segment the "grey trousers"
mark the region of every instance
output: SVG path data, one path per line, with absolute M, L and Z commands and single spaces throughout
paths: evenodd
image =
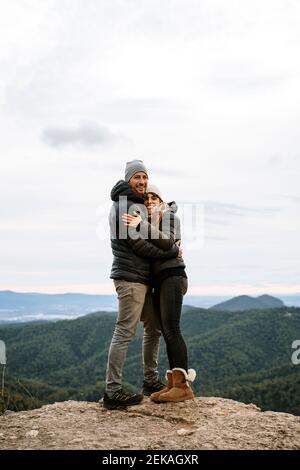
M 122 388 L 122 373 L 129 344 L 135 335 L 137 326 L 140 320 L 144 323 L 143 346 L 143 362 L 144 380 L 148 382 L 152 382 L 158 379 L 158 361 L 159 347 L 161 332 L 159 317 L 155 314 L 150 287 L 144 284 L 131 282 L 120 280 L 115 280 L 114 282 L 118 298 L 119 307 L 118 316 L 109 350 L 106 374 L 106 392 L 110 397 L 116 391 Z

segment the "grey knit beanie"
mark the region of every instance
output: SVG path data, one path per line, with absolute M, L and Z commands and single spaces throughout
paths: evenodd
M 147 188 L 147 193 L 150 193 L 155 194 L 159 197 L 162 202 L 164 201 L 163 196 L 160 190 L 157 186 L 153 184 L 149 184 Z
M 131 161 L 126 163 L 125 174 L 125 180 L 127 183 L 131 179 L 134 174 L 140 172 L 144 172 L 148 177 L 148 173 L 146 168 L 144 164 L 141 160 L 133 160 Z

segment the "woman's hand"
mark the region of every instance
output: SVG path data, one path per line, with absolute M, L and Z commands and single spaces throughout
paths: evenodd
M 142 217 L 140 215 L 136 215 L 134 216 L 127 213 L 124 213 L 122 216 L 122 220 L 125 225 L 132 228 L 136 228 L 141 222 L 142 221 Z
M 177 257 L 182 257 L 183 253 L 183 251 L 181 247 L 181 240 L 177 240 L 175 243 L 179 248 L 179 252 Z
M 164 211 L 165 211 L 165 203 L 162 203 L 158 204 L 154 204 L 147 207 L 149 215 L 151 218 L 151 224 L 155 225 L 159 225 L 161 219 Z

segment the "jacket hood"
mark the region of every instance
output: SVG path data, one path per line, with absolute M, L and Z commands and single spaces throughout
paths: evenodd
M 140 203 L 144 204 L 144 197 L 140 196 L 133 192 L 133 191 L 130 186 L 127 182 L 123 180 L 119 180 L 112 189 L 111 192 L 111 197 L 112 201 L 118 201 L 120 196 L 126 196 L 126 197 L 134 202 Z
M 176 202 L 174 201 L 167 203 L 167 206 L 169 206 L 169 210 L 174 213 L 176 213 L 178 209 L 178 206 Z

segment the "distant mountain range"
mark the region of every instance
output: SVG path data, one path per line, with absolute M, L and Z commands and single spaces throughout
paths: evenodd
M 281 308 L 285 306 L 283 301 L 275 297 L 268 295 L 262 295 L 258 297 L 253 297 L 245 295 L 241 295 L 220 303 L 209 308 L 212 310 L 228 311 L 235 312 L 239 311 L 256 310 L 260 310 L 271 308 Z
M 68 319 L 73 319 L 93 312 L 100 311 L 112 314 L 117 311 L 117 295 L 93 295 L 77 293 L 54 294 L 34 293 L 24 293 L 5 290 L 0 292 L 0 323 L 9 323 L 39 321 L 38 322 Z M 284 305 L 282 299 L 287 306 L 300 306 L 300 295 L 295 294 L 294 296 L 281 296 L 282 300 L 266 295 L 255 298 L 247 296 L 239 296 L 229 300 L 227 296 L 196 296 L 188 295 L 184 297 L 184 311 L 189 307 L 195 307 L 221 309 L 232 311 L 262 308 L 270 308 Z
M 95 295 L 76 293 L 53 294 L 35 293 L 23 293 L 6 290 L 0 292 L 0 323 L 7 323 L 39 321 L 48 321 L 68 319 L 73 319 L 97 311 L 116 313 L 118 306 L 116 295 Z M 226 296 L 185 296 L 184 303 L 195 307 L 199 307 L 207 308 L 216 303 L 226 300 Z
M 77 317 L 101 310 L 108 312 L 115 312 L 117 309 L 117 299 L 115 295 L 92 295 L 76 293 L 55 294 L 33 293 L 21 293 L 7 290 L 5 291 L 0 291 L 0 322 L 16 322 L 48 320 L 59 320 L 77 318 Z

